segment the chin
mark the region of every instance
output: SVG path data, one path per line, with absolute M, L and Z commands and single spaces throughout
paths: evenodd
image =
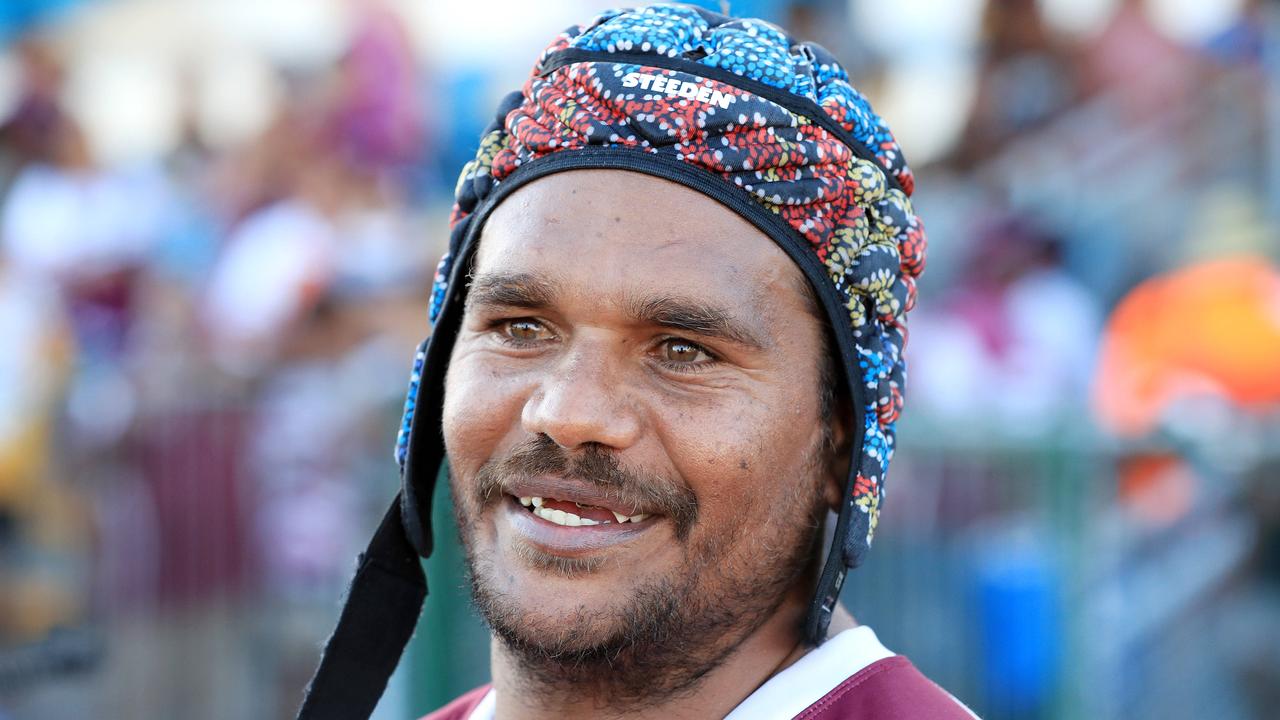
M 472 565 L 471 578 L 473 600 L 492 630 L 507 644 L 525 650 L 536 650 L 549 656 L 576 655 L 628 643 L 626 638 L 636 618 L 664 614 L 651 600 L 657 593 L 631 582 L 619 583 L 614 573 L 606 572 L 588 560 L 539 554 L 531 561 L 518 552 L 496 558 L 496 562 L 482 562 Z M 580 567 L 585 562 L 596 567 Z
M 654 699 L 686 692 L 739 645 L 777 607 L 788 587 L 796 581 L 801 563 L 797 556 L 763 557 L 766 567 L 751 566 L 738 570 L 727 545 L 704 542 L 694 535 L 683 545 L 669 534 L 645 532 L 643 543 L 620 545 L 576 555 L 555 553 L 534 543 L 522 548 L 522 538 L 499 516 L 483 511 L 472 524 L 460 523 L 474 604 L 491 629 L 499 647 L 529 687 L 586 689 L 619 706 L 642 710 Z

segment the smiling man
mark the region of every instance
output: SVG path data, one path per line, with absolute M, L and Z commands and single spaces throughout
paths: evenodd
M 431 552 L 430 501 L 438 466 L 446 460 L 475 603 L 493 631 L 492 680 L 428 718 L 968 718 L 972 714 L 838 607 L 840 585 L 870 547 L 902 399 L 904 322 L 924 260 L 924 235 L 908 199 L 914 181 L 891 134 L 830 55 L 758 20 L 734 20 L 683 5 L 609 13 L 559 36 L 545 52 L 523 90 L 508 97 L 459 182 L 450 250 L 438 271 L 432 301 L 433 335 L 419 352 L 398 449 L 405 484 L 365 555 L 300 717 L 366 717 L 398 659 L 426 594 L 418 558 Z

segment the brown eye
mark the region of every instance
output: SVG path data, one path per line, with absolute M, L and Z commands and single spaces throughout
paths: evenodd
M 506 324 L 506 334 L 513 340 L 520 342 L 533 342 L 544 338 L 546 331 L 542 324 L 532 320 L 516 320 L 510 321 Z
M 699 346 L 691 342 L 679 340 L 669 340 L 664 344 L 662 354 L 664 360 L 669 362 L 690 364 L 710 359 L 706 352 Z

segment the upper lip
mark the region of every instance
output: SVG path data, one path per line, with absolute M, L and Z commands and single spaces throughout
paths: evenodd
M 565 478 L 545 476 L 513 481 L 505 487 L 506 492 L 518 497 L 543 497 L 601 507 L 625 515 L 653 514 L 652 510 L 633 505 L 618 493 L 599 486 Z

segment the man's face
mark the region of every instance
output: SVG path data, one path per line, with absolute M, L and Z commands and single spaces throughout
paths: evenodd
M 467 549 L 477 602 L 500 638 L 532 664 L 537 657 L 590 675 L 591 661 L 606 659 L 613 670 L 645 670 L 647 693 L 662 690 L 662 671 L 683 665 L 667 682 L 669 691 L 715 664 L 774 610 L 810 564 L 818 519 L 838 489 L 819 405 L 823 329 L 805 294 L 801 272 L 769 238 L 720 204 L 674 183 L 624 171 L 586 170 L 551 175 L 517 190 L 488 219 L 475 261 L 465 315 L 448 370 L 443 425 L 460 528 Z

